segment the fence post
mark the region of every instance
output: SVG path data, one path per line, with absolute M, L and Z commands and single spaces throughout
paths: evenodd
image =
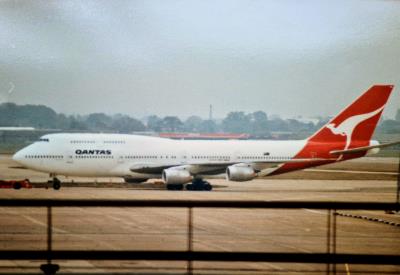
M 333 209 L 333 215 L 332 220 L 333 218 L 332 227 L 332 251 L 333 257 L 336 257 L 336 236 L 337 228 L 336 230 L 337 224 L 337 214 L 336 209 Z M 333 274 L 336 275 L 336 263 L 333 263 Z
M 55 275 L 58 270 L 60 269 L 58 264 L 51 264 L 52 256 L 52 209 L 50 205 L 48 205 L 47 208 L 47 264 L 43 264 L 39 267 L 43 272 L 46 275 Z
M 192 239 L 193 237 L 193 219 L 192 215 L 193 210 L 191 206 L 189 206 L 188 209 L 188 237 L 187 242 L 188 240 L 188 246 L 187 250 L 190 258 L 191 258 L 191 253 L 193 249 Z M 193 271 L 192 261 L 193 260 L 189 259 L 187 265 L 187 273 L 188 275 L 192 275 Z
M 328 209 L 327 216 L 327 244 L 326 253 L 329 254 L 330 254 L 330 250 L 331 246 L 330 242 L 331 240 L 331 209 Z M 326 270 L 326 274 L 329 275 L 330 273 L 330 264 L 328 260 Z
M 47 209 L 47 218 L 48 222 L 47 231 L 47 252 L 48 250 L 47 263 L 50 264 L 51 264 L 51 260 L 52 244 L 52 210 L 51 206 L 48 206 Z
M 396 200 L 397 206 L 395 210 L 397 212 L 399 212 L 400 210 L 399 208 L 400 204 L 400 154 L 399 157 L 398 171 L 397 184 L 397 189 Z

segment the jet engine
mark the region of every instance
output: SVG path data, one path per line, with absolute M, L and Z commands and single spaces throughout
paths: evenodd
M 235 164 L 237 165 L 228 166 L 226 170 L 226 176 L 227 180 L 232 181 L 238 181 L 238 182 L 251 180 L 256 177 L 256 174 L 254 170 L 250 165 L 246 164 Z
M 171 168 L 163 170 L 162 177 L 162 178 L 166 184 L 184 184 L 192 181 L 192 177 L 189 171 L 182 169 Z

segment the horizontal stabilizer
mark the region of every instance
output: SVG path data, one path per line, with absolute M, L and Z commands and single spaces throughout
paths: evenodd
M 330 152 L 330 154 L 334 155 L 345 154 L 349 154 L 363 152 L 373 149 L 378 148 L 382 148 L 395 145 L 400 144 L 400 140 L 395 142 L 388 143 L 375 145 L 355 148 L 344 150 L 335 150 Z

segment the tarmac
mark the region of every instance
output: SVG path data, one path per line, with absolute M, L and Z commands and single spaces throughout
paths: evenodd
M 0 173 L 6 178 L 31 178 L 35 188 L 17 190 L 0 188 L 0 198 L 128 199 L 235 200 L 345 201 L 392 202 L 396 201 L 397 171 L 398 163 L 396 159 L 370 159 L 322 167 L 320 171 L 306 171 L 247 182 L 228 182 L 224 180 L 210 180 L 215 187 L 212 192 L 167 191 L 162 184 L 125 185 L 118 179 L 59 178 L 67 183 L 58 191 L 45 188 L 48 175 L 23 169 L 9 169 L 14 165 L 8 156 L 0 156 Z M 325 253 L 327 248 L 327 211 L 307 209 L 289 210 L 203 209 L 194 209 L 193 250 L 198 251 L 229 251 Z M 187 250 L 187 209 L 167 208 L 92 208 L 73 207 L 53 209 L 53 250 L 75 249 L 84 250 Z M 384 213 L 379 211 L 339 211 L 337 218 L 337 244 L 336 249 L 337 253 L 386 254 L 400 254 L 400 215 Z M 46 249 L 46 208 L 0 208 L 0 250 L 25 249 Z M 59 274 L 186 274 L 187 262 L 161 261 L 56 261 L 61 267 Z M 193 262 L 194 274 L 326 274 L 327 267 L 323 264 L 223 262 Z M 336 268 L 337 274 L 400 274 L 400 266 L 385 266 L 338 264 Z M 0 261 L 0 274 L 42 274 L 38 267 L 42 261 Z M 336 170 L 354 171 L 350 173 L 331 172 Z

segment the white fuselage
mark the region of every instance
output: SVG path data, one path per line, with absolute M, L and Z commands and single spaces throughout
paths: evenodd
M 137 173 L 131 171 L 133 167 L 149 166 L 166 167 L 185 165 L 203 164 L 258 163 L 263 163 L 261 169 L 268 168 L 267 162 L 275 163 L 272 167 L 278 162 L 282 163 L 294 157 L 305 145 L 305 140 L 294 141 L 238 140 L 174 140 L 154 137 L 117 134 L 50 134 L 43 137 L 38 141 L 26 147 L 15 154 L 13 159 L 27 167 L 36 170 L 56 175 L 75 176 L 106 177 L 112 176 L 123 177 L 143 178 L 160 177 L 162 174 Z
M 54 177 L 58 175 L 72 176 L 109 177 L 123 177 L 130 182 L 138 182 L 154 177 L 161 177 L 172 189 L 176 185 L 185 184 L 193 180 L 194 185 L 188 188 L 198 188 L 201 178 L 224 174 L 231 181 L 245 181 L 268 175 L 274 175 L 321 165 L 365 156 L 369 152 L 376 153 L 379 148 L 393 145 L 398 143 L 380 144 L 371 138 L 394 85 L 374 85 L 306 140 L 275 141 L 257 140 L 234 140 L 212 141 L 174 140 L 154 137 L 116 134 L 52 134 L 44 136 L 38 141 L 19 151 L 13 156 L 14 160 L 29 168 L 49 173 Z M 59 188 L 59 182 L 53 178 L 54 188 Z M 210 185 L 204 185 L 206 190 L 211 190 Z

